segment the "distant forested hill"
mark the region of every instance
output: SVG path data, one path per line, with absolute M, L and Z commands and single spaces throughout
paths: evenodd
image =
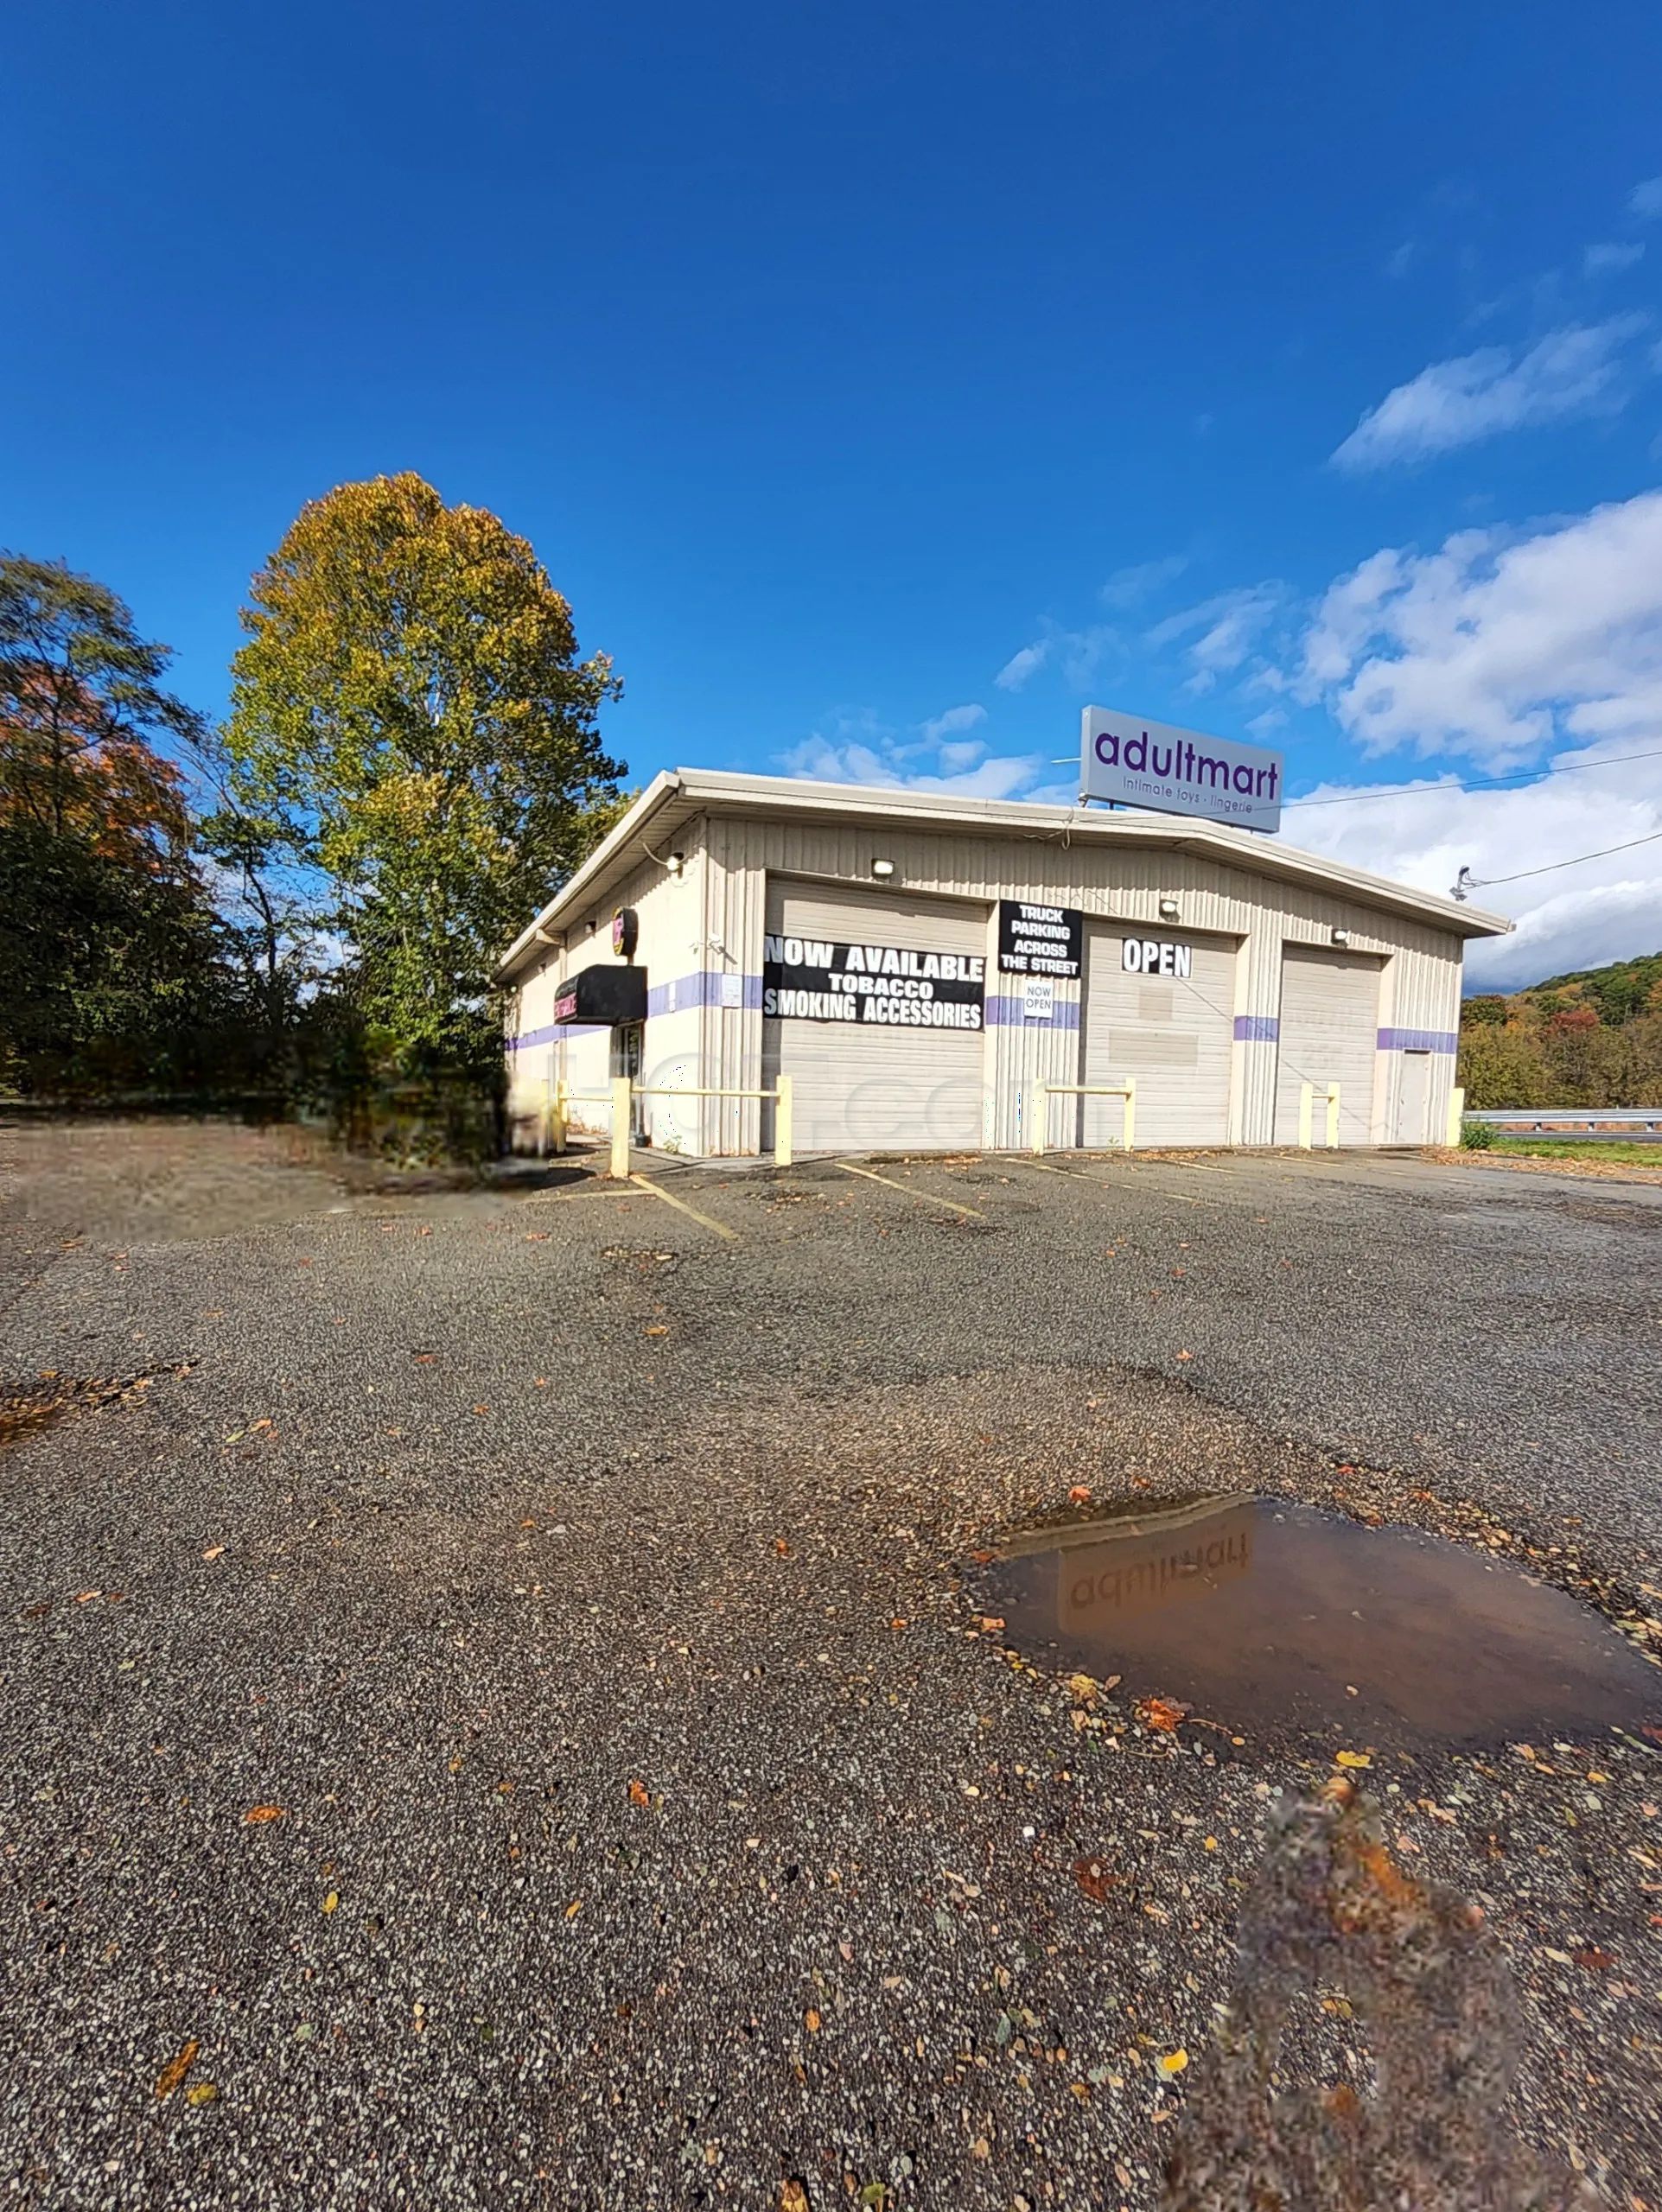
M 1662 1103 L 1662 951 L 1558 976 L 1510 995 L 1488 994 L 1468 997 L 1462 1005 L 1459 1077 L 1472 1107 L 1650 1105 Z

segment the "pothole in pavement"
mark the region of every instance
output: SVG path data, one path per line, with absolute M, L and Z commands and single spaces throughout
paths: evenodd
M 1653 1722 L 1662 1712 L 1662 1673 L 1599 1617 L 1563 1592 L 1450 1542 L 1410 1529 L 1366 1526 L 1320 1509 L 1245 1494 L 1190 1494 L 1138 1504 L 1111 1516 L 1011 1536 L 977 1580 L 1011 1645 L 1060 1666 L 1123 1679 L 1122 1698 L 1158 1697 L 1233 1726 L 1296 1726 L 1356 1741 L 1467 1743 L 1586 1735 Z

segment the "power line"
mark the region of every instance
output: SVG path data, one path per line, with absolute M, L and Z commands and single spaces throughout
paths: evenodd
M 1495 879 L 1481 879 L 1474 877 L 1468 868 L 1462 868 L 1450 894 L 1462 901 L 1471 890 L 1492 887 L 1568 868 L 1662 840 L 1662 830 L 1638 839 L 1626 842 L 1616 846 Z
M 1517 783 L 1523 779 L 1539 782 L 1549 777 L 1635 761 L 1662 758 L 1662 748 L 1625 756 L 1608 756 L 1592 760 L 1574 762 L 1538 772 L 1521 770 L 1506 776 L 1460 782 L 1442 782 L 1332 797 L 1296 798 L 1283 802 L 1286 808 L 1353 804 L 1371 800 L 1398 799 L 1418 796 L 1444 796 L 1455 791 L 1467 791 Z

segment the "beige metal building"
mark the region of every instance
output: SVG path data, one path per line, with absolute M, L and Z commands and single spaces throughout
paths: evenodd
M 510 995 L 506 1039 L 516 1142 L 534 1145 L 561 1084 L 575 1125 L 606 1129 L 613 1077 L 635 1077 L 637 1139 L 678 1154 L 714 1157 L 771 1151 L 773 1107 L 762 1098 L 687 1094 L 767 1091 L 790 1076 L 797 1153 L 879 1147 L 964 1149 L 1030 1145 L 1039 1110 L 1052 1147 L 1118 1142 L 1123 1101 L 1093 1093 L 1135 1080 L 1137 1147 L 1291 1144 L 1311 1085 L 1321 1143 L 1331 1085 L 1341 1144 L 1418 1143 L 1442 1138 L 1453 1077 L 1464 941 L 1506 931 L 1503 919 L 1232 828 L 1172 815 L 1029 804 L 695 770 L 659 775 L 583 868 L 514 942 L 497 972 Z

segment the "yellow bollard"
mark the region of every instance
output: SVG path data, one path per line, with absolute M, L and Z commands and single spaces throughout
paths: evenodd
M 611 1087 L 610 1174 L 613 1179 L 627 1181 L 630 1173 L 632 1097 L 632 1083 L 627 1076 L 614 1077 Z
M 1446 1144 L 1452 1148 L 1460 1147 L 1466 1098 L 1466 1091 L 1463 1087 L 1455 1086 L 1450 1090 L 1445 1139 Z
M 1046 1151 L 1048 1129 L 1048 1090 L 1042 1083 L 1035 1086 L 1030 1097 L 1031 1127 L 1030 1135 L 1031 1147 L 1034 1154 L 1041 1154 Z
M 1312 1149 L 1313 1085 L 1309 1081 L 1301 1085 L 1297 1142 L 1299 1149 Z
M 554 1102 L 550 1128 L 550 1137 L 553 1152 L 557 1156 L 564 1154 L 567 1144 L 568 1106 L 568 1084 L 563 1077 L 554 1086 Z
M 789 1168 L 793 1161 L 793 1079 L 790 1075 L 781 1073 L 776 1079 L 776 1103 L 774 1160 L 777 1166 Z
M 1133 1148 L 1135 1141 L 1136 1077 L 1126 1077 L 1123 1128 L 1123 1147 L 1128 1152 Z
M 1340 1148 L 1340 1086 L 1334 1082 L 1327 1087 L 1326 1142 L 1328 1148 Z

